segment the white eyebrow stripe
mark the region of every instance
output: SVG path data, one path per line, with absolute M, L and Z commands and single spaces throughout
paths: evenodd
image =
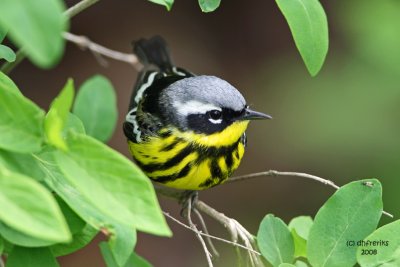
M 182 115 L 186 116 L 190 114 L 204 114 L 209 111 L 213 110 L 217 110 L 221 111 L 223 110 L 219 107 L 215 106 L 211 104 L 208 104 L 193 100 L 183 103 L 176 101 L 173 104 L 176 108 L 178 112 Z

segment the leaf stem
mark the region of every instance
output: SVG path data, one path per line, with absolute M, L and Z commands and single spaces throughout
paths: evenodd
M 113 59 L 119 61 L 125 62 L 131 65 L 138 71 L 142 69 L 142 66 L 138 59 L 136 55 L 132 54 L 124 53 L 110 49 L 108 48 L 93 42 L 86 36 L 80 36 L 67 32 L 64 33 L 64 38 L 69 41 L 76 44 L 83 49 L 88 49 L 93 52 L 96 57 L 101 65 L 104 65 L 105 63 L 100 56 L 105 56 Z

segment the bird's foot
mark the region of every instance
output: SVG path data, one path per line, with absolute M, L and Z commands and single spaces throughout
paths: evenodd
M 195 205 L 198 200 L 198 191 L 191 190 L 187 190 L 183 192 L 179 200 L 179 202 L 182 206 L 181 213 L 180 211 L 181 216 L 186 218 L 190 218 L 190 214 L 192 210 L 193 210 Z

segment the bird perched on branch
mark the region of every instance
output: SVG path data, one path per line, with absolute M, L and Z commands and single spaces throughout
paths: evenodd
M 217 77 L 204 75 L 197 76 L 173 64 L 165 41 L 158 35 L 147 40 L 143 38 L 134 44 L 134 51 L 144 66 L 144 70 L 140 73 L 131 98 L 129 109 L 124 126 L 124 132 L 127 137 L 130 151 L 140 168 L 154 181 L 174 188 L 188 190 L 203 190 L 223 183 L 239 165 L 243 155 L 246 143 L 245 131 L 250 120 L 263 119 L 270 119 L 270 116 L 250 109 L 241 93 L 226 81 Z

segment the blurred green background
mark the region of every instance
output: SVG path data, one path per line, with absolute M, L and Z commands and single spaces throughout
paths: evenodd
M 132 40 L 159 34 L 165 37 L 169 43 L 175 63 L 199 74 L 209 74 L 222 77 L 239 89 L 253 108 L 273 115 L 273 121 L 251 122 L 248 132 L 248 145 L 244 159 L 236 175 L 272 169 L 310 173 L 333 181 L 339 185 L 358 179 L 376 177 L 383 183 L 384 209 L 399 218 L 400 151 L 400 2 L 396 0 L 321 1 L 328 15 L 330 34 L 330 49 L 324 67 L 316 78 L 310 78 L 296 49 L 286 22 L 273 1 L 223 1 L 216 13 L 202 14 L 195 0 L 176 0 L 171 12 L 144 0 L 103 0 L 72 20 L 71 32 L 87 36 L 94 41 L 115 50 L 130 52 Z M 297 215 L 314 215 L 328 197 L 333 193 L 333 189 L 315 182 L 295 177 L 266 177 L 217 187 L 201 193 L 200 198 L 218 210 L 236 219 L 255 235 L 263 215 L 272 213 L 288 222 Z M 68 77 L 73 77 L 77 85 L 93 74 L 100 73 L 108 77 L 117 89 L 119 109 L 119 125 L 110 143 L 112 147 L 129 157 L 128 151 L 121 127 L 137 72 L 130 65 L 110 60 L 107 68 L 101 67 L 91 53 L 82 51 L 72 44 L 68 44 L 65 56 L 57 67 L 49 71 L 39 70 L 26 61 L 13 71 L 11 76 L 27 96 L 46 108 L 62 87 Z M 156 266 L 205 266 L 206 262 L 201 247 L 194 234 L 169 221 L 175 237 L 169 239 L 140 234 L 137 251 Z M 97 245 L 93 244 L 76 254 L 61 259 L 62 266 L 104 266 Z M 215 243 L 222 254 L 215 266 L 234 266 L 234 250 L 225 244 Z M 160 197 L 162 208 L 179 218 L 180 208 L 174 201 Z M 211 234 L 227 238 L 225 230 L 215 222 L 206 218 Z M 78 1 L 67 1 L 68 7 Z M 383 223 L 389 222 L 389 218 L 382 218 Z M 105 238 L 99 235 L 97 241 Z

